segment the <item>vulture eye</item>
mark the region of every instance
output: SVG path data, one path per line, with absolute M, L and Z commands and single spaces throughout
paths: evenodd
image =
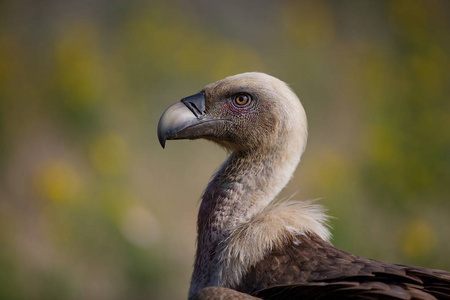
M 234 96 L 233 97 L 233 104 L 237 107 L 242 107 L 246 106 L 251 102 L 251 98 L 250 95 L 246 94 L 238 94 Z

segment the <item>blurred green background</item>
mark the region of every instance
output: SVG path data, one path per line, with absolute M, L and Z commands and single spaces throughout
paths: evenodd
M 247 71 L 266 72 L 288 82 L 301 98 L 308 115 L 310 130 L 309 144 L 294 178 L 281 195 L 305 200 L 319 197 L 332 217 L 333 244 L 358 255 L 395 262 L 450 270 L 450 1 L 418 1 L 208 1 L 204 0 L 138 1 L 100 0 L 58 1 L 54 0 L 0 1 L 0 299 L 185 299 L 194 257 L 196 218 L 199 197 L 213 171 L 226 158 L 226 153 L 215 145 L 202 141 L 168 142 L 166 150 L 161 150 L 156 137 L 157 120 L 168 105 L 200 90 L 204 85 L 227 76 Z

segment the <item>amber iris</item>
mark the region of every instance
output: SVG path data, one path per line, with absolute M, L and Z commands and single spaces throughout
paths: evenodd
M 249 95 L 245 94 L 238 94 L 236 95 L 235 95 L 233 100 L 237 107 L 238 106 L 245 106 L 250 103 L 251 98 L 250 97 Z

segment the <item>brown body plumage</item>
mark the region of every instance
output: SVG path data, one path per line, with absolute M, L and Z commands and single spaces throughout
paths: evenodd
M 442 271 L 391 264 L 358 257 L 335 248 L 328 243 L 329 233 L 325 225 L 327 218 L 321 207 L 310 202 L 274 201 L 276 196 L 291 178 L 306 145 L 307 133 L 306 115 L 296 95 L 280 80 L 262 73 L 246 73 L 233 76 L 209 85 L 198 94 L 183 99 L 165 111 L 158 126 L 158 136 L 163 148 L 167 139 L 209 139 L 227 148 L 231 153 L 210 181 L 203 195 L 198 218 L 198 236 L 196 257 L 189 295 L 189 299 L 254 299 L 258 297 L 265 299 L 332 299 L 342 298 L 375 299 L 421 299 L 450 298 L 450 273 Z

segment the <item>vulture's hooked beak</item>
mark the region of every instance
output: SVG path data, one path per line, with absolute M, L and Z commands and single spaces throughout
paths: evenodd
M 158 125 L 158 138 L 161 145 L 164 149 L 166 140 L 185 139 L 193 139 L 210 136 L 213 136 L 216 128 L 216 124 L 219 120 L 211 118 L 206 114 L 205 107 L 205 92 L 200 92 L 200 93 L 187 97 L 167 108 L 160 118 Z

